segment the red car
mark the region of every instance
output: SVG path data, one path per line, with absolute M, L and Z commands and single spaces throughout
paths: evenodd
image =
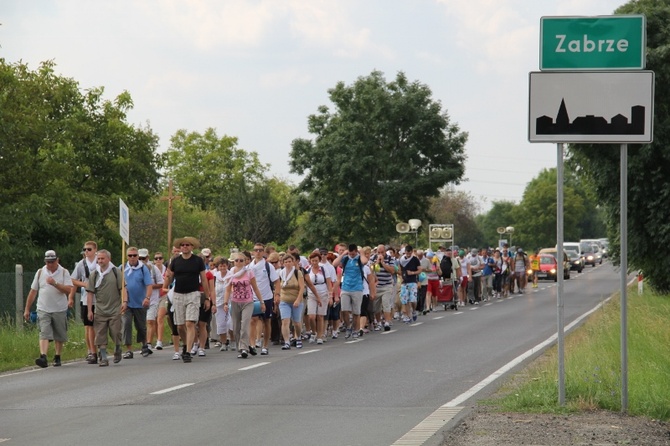
M 553 255 L 549 254 L 539 253 L 540 263 L 540 271 L 536 273 L 539 280 L 550 280 L 557 281 L 557 272 L 559 269 L 556 259 Z

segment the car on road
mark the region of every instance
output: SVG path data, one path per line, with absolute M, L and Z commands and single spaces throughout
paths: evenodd
M 559 272 L 559 268 L 556 259 L 553 254 L 543 253 L 538 254 L 540 263 L 540 270 L 536 272 L 538 280 L 552 280 L 556 282 L 558 277 Z M 568 271 L 568 278 L 569 276 L 569 269 Z
M 582 255 L 584 259 L 584 265 L 591 265 L 592 267 L 596 267 L 597 259 L 594 250 L 594 245 L 589 243 L 581 244 L 582 250 Z
M 569 280 L 570 278 L 570 261 L 567 253 L 563 250 L 563 260 L 562 264 L 563 276 L 564 279 Z M 545 254 L 553 256 L 556 261 L 558 258 L 558 254 L 556 248 L 544 248 L 539 251 L 539 255 Z M 539 265 L 542 266 L 542 259 Z M 560 266 L 556 269 L 560 270 Z M 556 278 L 553 280 L 557 280 Z
M 567 250 L 566 252 L 568 256 L 570 263 L 570 269 L 575 270 L 579 273 L 581 273 L 583 269 L 584 265 L 583 260 L 580 254 L 575 251 L 571 250 Z

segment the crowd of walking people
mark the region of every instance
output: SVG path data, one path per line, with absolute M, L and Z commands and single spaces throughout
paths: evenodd
M 113 265 L 109 251 L 99 248 L 95 241 L 87 241 L 72 274 L 59 263 L 57 254 L 52 250 L 45 252 L 45 266 L 36 273 L 26 303 L 24 316 L 28 319 L 36 297 L 40 333 L 38 366 L 46 368 L 49 342 L 54 340 L 55 352 L 52 366 L 60 366 L 63 343 L 67 341 L 67 311 L 75 306 L 75 296 L 79 293 L 79 312 L 85 327 L 86 362 L 104 367 L 134 357 L 137 345 L 143 358 L 172 345 L 174 360 L 190 363 L 193 357 L 205 357 L 208 350 L 236 351 L 239 359 L 269 354 L 272 345 L 285 350 L 304 348 L 302 343 L 321 344 L 343 337 L 354 340 L 371 332 L 390 331 L 394 322 L 407 324 L 447 303 L 456 308 L 524 291 L 531 260 L 520 248 L 514 252 L 505 245 L 499 249 L 463 249 L 441 246 L 436 251 L 416 249 L 407 244 L 397 248 L 382 244 L 374 248 L 341 243 L 332 249 L 318 248 L 303 256 L 295 246 L 289 246 L 284 253 L 272 246 L 256 243 L 251 251 L 237 251 L 225 256 L 214 256 L 209 248 L 200 249 L 200 242 L 191 236 L 175 239 L 170 255 L 129 246 L 122 266 Z M 166 322 L 172 339 L 162 338 Z

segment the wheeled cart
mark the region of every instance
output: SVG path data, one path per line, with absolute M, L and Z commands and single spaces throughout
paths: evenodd
M 454 291 L 453 280 L 449 279 L 440 280 L 440 284 L 438 292 L 437 299 L 438 304 L 443 304 L 445 311 L 448 309 L 457 310 L 457 305 L 454 296 Z

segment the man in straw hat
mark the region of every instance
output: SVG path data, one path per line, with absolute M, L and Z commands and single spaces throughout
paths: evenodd
M 196 333 L 196 327 L 199 317 L 200 305 L 200 286 L 208 300 L 211 296 L 206 275 L 206 266 L 202 258 L 193 254 L 193 249 L 199 249 L 200 245 L 199 241 L 193 237 L 183 237 L 175 240 L 173 246 L 181 249 L 181 256 L 173 258 L 167 270 L 164 287 L 166 291 L 173 279 L 175 280 L 173 299 L 174 320 L 183 343 L 182 357 L 183 363 L 191 362 L 190 352 L 194 344 Z

